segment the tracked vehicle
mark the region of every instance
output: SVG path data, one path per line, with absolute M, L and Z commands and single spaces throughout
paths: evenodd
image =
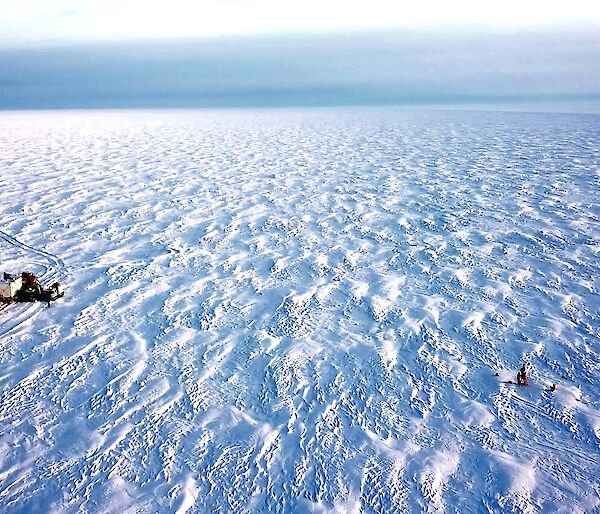
M 48 303 L 64 296 L 64 289 L 58 281 L 45 288 L 39 281 L 37 276 L 29 272 L 24 272 L 19 275 L 14 275 L 7 273 L 3 273 L 3 280 L 0 280 L 0 303 L 29 302 L 43 301 Z

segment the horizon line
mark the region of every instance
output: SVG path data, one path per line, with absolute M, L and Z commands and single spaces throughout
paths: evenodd
M 290 110 L 299 111 L 357 109 L 390 109 L 420 111 L 449 111 L 548 114 L 557 114 L 600 115 L 600 95 L 591 95 L 585 98 L 576 98 L 565 96 L 553 100 L 528 98 L 514 99 L 505 98 L 489 101 L 470 100 L 449 102 L 383 102 L 372 103 L 272 104 L 261 104 L 185 105 L 120 105 L 88 106 L 44 106 L 10 107 L 0 106 L 0 114 L 36 113 L 85 112 L 124 112 L 128 111 L 147 112 L 207 111 L 211 112 L 254 111 L 283 111 Z

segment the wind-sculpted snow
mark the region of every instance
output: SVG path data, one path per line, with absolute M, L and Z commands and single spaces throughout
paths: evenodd
M 0 312 L 0 512 L 143 512 L 391 512 L 599 512 L 600 504 L 600 118 L 593 116 L 363 110 L 329 111 L 5 113 L 0 116 L 1 272 L 28 269 L 65 284 L 67 296 L 51 305 L 12 305 Z M 519 388 L 509 383 L 524 360 L 529 366 L 529 387 Z

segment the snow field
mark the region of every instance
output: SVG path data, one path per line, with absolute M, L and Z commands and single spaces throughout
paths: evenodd
M 61 279 L 67 296 L 52 305 L 14 305 L 0 312 L 0 512 L 591 512 L 599 508 L 600 374 L 600 122 L 593 116 L 343 109 L 327 111 L 3 113 L 0 117 L 1 271 L 35 270 L 45 282 Z M 530 388 L 509 385 L 524 359 L 530 366 Z

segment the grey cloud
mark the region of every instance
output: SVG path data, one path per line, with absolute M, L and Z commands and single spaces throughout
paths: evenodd
M 206 107 L 439 103 L 600 98 L 600 39 L 599 35 L 579 33 L 428 35 L 390 33 L 249 38 L 200 41 L 118 43 L 0 51 L 0 108 L 193 107 Z

